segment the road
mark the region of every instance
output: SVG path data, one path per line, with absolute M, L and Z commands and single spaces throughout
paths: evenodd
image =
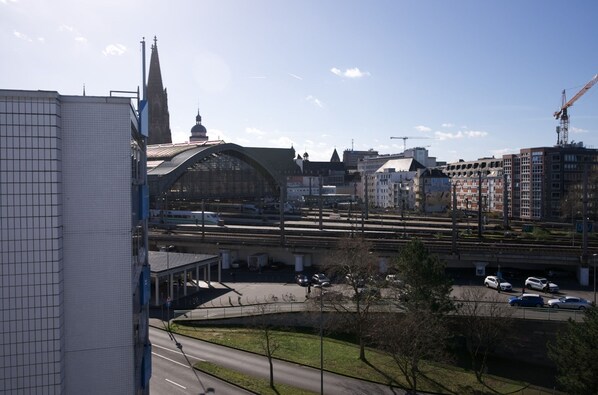
M 150 395 L 190 394 L 203 394 L 210 386 L 216 394 L 247 394 L 247 392 L 198 372 L 196 377 L 183 355 L 183 351 L 193 364 L 201 359 L 257 377 L 269 378 L 268 362 L 265 357 L 181 336 L 176 336 L 176 340 L 182 345 L 182 352 L 178 348 L 167 332 L 151 327 L 150 332 L 150 340 L 152 344 L 152 377 L 150 381 Z M 404 391 L 386 386 L 350 378 L 324 371 L 324 393 L 332 395 L 359 394 L 377 395 L 390 394 L 404 394 Z M 311 368 L 296 364 L 277 360 L 274 364 L 274 377 L 276 382 L 303 388 L 316 393 L 320 393 L 320 370 Z

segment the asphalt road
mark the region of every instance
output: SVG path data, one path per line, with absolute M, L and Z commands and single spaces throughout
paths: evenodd
M 178 348 L 167 332 L 154 328 L 150 328 L 150 339 L 153 348 L 152 369 L 152 377 L 150 381 L 150 395 L 190 394 L 203 394 L 209 386 L 213 388 L 216 394 L 247 394 L 247 392 L 198 372 L 196 378 L 183 355 L 183 351 L 193 364 L 201 359 L 257 377 L 269 379 L 269 371 L 268 362 L 265 357 L 181 336 L 176 336 L 176 340 L 182 345 L 182 351 Z M 324 393 L 332 395 L 361 394 L 365 395 L 404 394 L 404 391 L 386 386 L 350 378 L 324 371 Z M 276 360 L 274 364 L 274 377 L 276 382 L 287 384 L 318 393 L 320 392 L 320 370 L 307 367 L 292 363 Z
M 259 273 L 237 272 L 235 276 L 223 275 L 223 283 L 213 283 L 200 291 L 201 305 L 195 310 L 188 312 L 189 318 L 212 317 L 247 313 L 252 304 L 275 300 L 291 309 L 301 308 L 306 298 L 307 289 L 294 283 L 292 270 Z M 153 345 L 152 374 L 150 389 L 151 395 L 190 394 L 204 394 L 209 387 L 221 394 L 246 394 L 246 391 L 191 369 L 187 360 L 167 333 L 160 329 L 150 328 L 150 339 Z M 177 335 L 177 339 L 191 364 L 202 359 L 258 377 L 268 378 L 268 363 L 265 357 L 203 342 Z M 510 282 L 515 286 L 512 292 L 499 292 L 483 287 L 483 277 L 465 276 L 454 278 L 453 296 L 461 301 L 475 292 L 483 300 L 493 303 L 506 303 L 509 296 L 521 295 L 523 279 Z M 324 372 L 324 393 L 329 394 L 401 394 L 404 391 Z M 301 387 L 316 393 L 320 393 L 320 370 L 275 360 L 274 373 L 275 381 Z M 545 308 L 513 308 L 514 317 L 528 319 L 566 320 L 570 317 L 580 321 L 582 313 Z M 574 279 L 556 281 L 562 289 L 557 295 L 538 292 L 546 300 L 564 295 L 574 295 L 593 300 L 593 293 L 590 287 L 580 287 Z M 333 284 L 332 288 L 344 286 L 341 284 Z

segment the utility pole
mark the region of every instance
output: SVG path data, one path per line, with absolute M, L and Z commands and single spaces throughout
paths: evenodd
M 503 227 L 505 231 L 507 230 L 509 225 L 508 216 L 508 197 L 507 178 L 507 174 L 503 172 Z
M 478 177 L 479 175 L 478 182 L 478 238 L 482 239 L 482 172 L 478 170 Z
M 582 251 L 581 262 L 583 268 L 588 266 L 588 225 L 588 171 L 589 162 L 584 162 L 582 194 L 583 192 L 582 201 Z
M 319 230 L 323 230 L 323 218 L 322 220 L 323 214 L 323 199 L 322 194 L 323 184 L 322 175 L 319 175 Z
M 457 250 L 457 224 L 456 217 L 457 207 L 456 184 L 453 184 L 452 208 L 452 251 L 455 253 Z

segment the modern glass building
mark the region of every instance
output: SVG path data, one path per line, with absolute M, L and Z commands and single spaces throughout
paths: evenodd
M 149 394 L 150 359 L 151 353 L 148 336 L 149 268 L 147 261 L 147 227 L 146 138 L 140 131 L 137 113 L 128 98 L 106 97 L 64 96 L 50 91 L 0 90 L 0 268 L 2 329 L 0 333 L 0 393 L 65 394 Z

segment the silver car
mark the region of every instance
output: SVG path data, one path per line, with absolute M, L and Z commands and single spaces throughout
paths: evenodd
M 548 306 L 553 308 L 574 309 L 579 310 L 583 310 L 592 306 L 588 300 L 582 298 L 571 296 L 566 296 L 556 299 L 552 299 L 547 302 Z

